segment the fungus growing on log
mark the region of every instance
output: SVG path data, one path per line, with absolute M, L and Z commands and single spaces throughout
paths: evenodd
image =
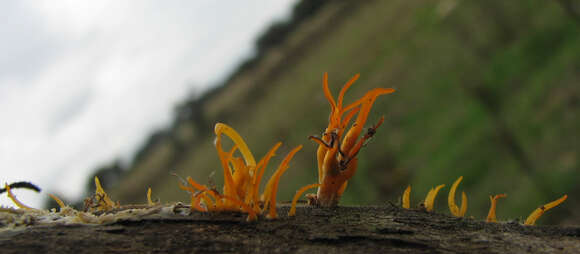
M 567 199 L 567 195 L 565 195 L 560 198 L 556 200 L 546 204 L 536 209 L 529 215 L 525 221 L 524 225 L 534 225 L 537 219 L 538 219 L 547 211 L 557 206 L 563 202 Z
M 434 205 L 434 201 L 440 189 L 444 187 L 445 185 L 446 184 L 442 184 L 434 188 L 431 188 L 426 197 L 423 203 L 422 204 L 422 208 L 423 206 L 425 210 L 429 212 L 433 211 Z
M 456 217 L 464 217 L 465 214 L 467 210 L 467 197 L 465 193 L 466 192 L 462 192 L 462 199 L 461 208 L 458 207 L 455 202 L 455 193 L 457 188 L 459 184 L 463 178 L 461 175 L 453 184 L 450 190 L 448 197 L 448 204 L 451 214 L 455 216 Z
M 406 209 L 410 209 L 410 199 L 411 185 L 407 185 L 409 186 L 406 188 L 402 197 L 402 207 Z
M 491 205 L 486 220 L 488 222 L 497 222 L 496 215 L 496 208 L 497 200 L 500 198 L 504 198 L 508 196 L 505 194 L 497 194 L 499 195 L 491 196 L 490 197 Z
M 328 125 L 321 137 L 309 136 L 310 139 L 319 144 L 317 152 L 318 170 L 318 184 L 320 184 L 316 195 L 311 195 L 312 202 L 316 205 L 327 207 L 336 206 L 339 202 L 342 195 L 347 186 L 348 180 L 356 173 L 358 160 L 357 156 L 360 150 L 375 133 L 377 128 L 381 125 L 384 120 L 383 116 L 375 125 L 367 129 L 367 132 L 359 139 L 374 102 L 378 96 L 395 92 L 393 88 L 376 88 L 369 91 L 361 98 L 350 104 L 343 107 L 343 101 L 345 93 L 354 82 L 360 77 L 358 73 L 346 83 L 341 90 L 336 101 L 330 91 L 328 83 L 328 75 L 324 72 L 323 81 L 323 88 L 325 97 L 329 101 L 331 108 Z M 351 119 L 356 115 L 356 119 L 350 129 L 347 129 Z
M 99 179 L 96 175 L 94 179 L 96 188 L 95 193 L 93 197 L 89 197 L 85 199 L 85 210 L 92 212 L 106 212 L 116 208 L 120 208 L 120 204 L 112 201 L 108 194 L 104 190 L 101 185 Z
M 196 182 L 190 177 L 187 178 L 188 186 L 180 184 L 180 188 L 187 191 L 191 194 L 191 209 L 201 211 L 240 211 L 248 213 L 248 221 L 256 220 L 258 214 L 262 214 L 263 210 L 268 210 L 267 218 L 273 219 L 277 217 L 276 206 L 276 195 L 280 179 L 283 173 L 288 169 L 292 157 L 303 147 L 300 145 L 291 150 L 281 163 L 268 182 L 262 195 L 258 197 L 260 183 L 266 167 L 269 161 L 281 144 L 280 142 L 274 145 L 266 155 L 257 163 L 254 158 L 246 143 L 236 131 L 228 125 L 221 123 L 217 123 L 214 130 L 216 135 L 216 139 L 215 144 L 223 170 L 224 176 L 224 181 L 223 194 L 214 189 Z M 225 152 L 222 147 L 222 133 L 230 138 L 234 143 L 233 147 L 230 151 Z M 242 157 L 234 157 L 236 151 L 240 152 Z

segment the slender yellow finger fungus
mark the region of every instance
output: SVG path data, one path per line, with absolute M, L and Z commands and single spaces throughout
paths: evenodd
M 453 184 L 450 190 L 448 197 L 448 205 L 451 213 L 456 217 L 462 217 L 465 215 L 467 208 L 467 197 L 465 193 L 466 192 L 462 192 L 462 200 L 461 209 L 456 205 L 455 200 L 455 193 L 458 186 L 461 181 L 462 181 L 463 177 L 461 175 Z
M 152 191 L 150 187 L 149 186 L 147 193 L 147 198 L 149 207 L 150 206 L 154 206 L 155 204 L 155 202 L 153 202 L 151 197 Z
M 497 222 L 496 215 L 496 204 L 498 199 L 507 197 L 507 195 L 505 194 L 497 194 L 499 195 L 491 196 L 490 197 L 491 205 L 486 220 L 486 222 Z
M 288 216 L 294 216 L 296 211 L 296 207 L 298 200 L 302 194 L 306 191 L 310 189 L 315 188 L 320 186 L 320 184 L 311 184 L 303 187 L 298 190 L 293 198 L 291 208 L 288 214 Z
M 11 190 L 10 185 L 6 184 L 5 185 L 5 189 L 8 195 L 8 196 L 17 207 L 23 209 L 30 210 L 35 209 L 30 207 L 29 207 L 25 205 L 17 199 L 15 195 L 13 194 Z
M 94 179 L 95 180 L 95 184 L 96 188 L 95 193 L 95 198 L 97 202 L 95 207 L 92 207 L 97 211 L 109 211 L 120 206 L 116 203 L 112 201 L 108 195 L 104 190 L 101 185 L 98 177 L 96 175 Z
M 402 197 L 402 207 L 406 209 L 410 209 L 410 199 L 411 185 L 409 185 L 405 190 Z
M 567 195 L 565 195 L 560 198 L 556 200 L 539 207 L 539 208 L 535 209 L 527 218 L 524 223 L 526 225 L 534 225 L 537 219 L 538 219 L 547 211 L 557 206 L 563 202 L 567 199 Z
M 52 194 L 47 194 L 59 205 L 60 209 L 65 208 L 66 206 L 63 201 L 56 196 Z
M 426 197 L 423 203 L 425 210 L 429 212 L 433 211 L 434 203 L 434 201 L 440 189 L 444 187 L 445 185 L 446 184 L 442 184 L 434 188 L 431 188 Z
M 264 210 L 269 209 L 268 218 L 276 218 L 276 195 L 281 176 L 288 169 L 290 161 L 293 157 L 302 147 L 301 145 L 294 148 L 283 160 L 266 185 L 265 189 L 260 198 L 258 194 L 261 180 L 270 159 L 275 155 L 275 151 L 281 146 L 280 142 L 274 145 L 266 155 L 257 163 L 247 145 L 240 135 L 231 127 L 222 123 L 217 123 L 214 130 L 216 135 L 215 145 L 224 173 L 224 181 L 223 194 L 212 188 L 199 184 L 189 177 L 187 179 L 189 186 L 178 185 L 180 188 L 189 192 L 191 196 L 191 209 L 201 211 L 238 211 L 248 213 L 248 221 L 256 220 L 258 214 L 262 214 Z M 230 138 L 234 143 L 234 147 L 227 152 L 222 149 L 222 133 Z M 237 150 L 243 157 L 233 156 Z
M 461 216 L 464 216 L 465 215 L 467 210 L 468 204 L 467 196 L 466 196 L 465 192 L 462 192 L 462 203 L 460 212 Z
M 354 82 L 360 77 L 358 73 L 346 83 L 341 90 L 336 102 L 330 91 L 328 83 L 328 74 L 324 72 L 323 81 L 323 89 L 325 97 L 329 101 L 331 108 L 328 125 L 321 137 L 309 137 L 315 142 L 319 144 L 316 156 L 318 163 L 318 181 L 319 185 L 317 195 L 313 199 L 317 205 L 328 207 L 336 206 L 346 188 L 348 181 L 356 173 L 358 160 L 357 156 L 360 150 L 375 133 L 377 128 L 382 124 L 384 118 L 380 119 L 377 124 L 368 129 L 364 135 L 360 137 L 373 104 L 378 96 L 385 94 L 393 93 L 396 90 L 389 88 L 377 88 L 367 92 L 363 97 L 348 105 L 343 108 L 343 101 L 345 93 Z M 349 122 L 356 114 L 356 118 L 351 128 L 347 129 Z
M 277 213 L 275 205 L 276 205 L 276 198 L 279 181 L 281 176 L 286 170 L 289 166 L 288 165 L 290 161 L 293 157 L 295 153 L 302 149 L 302 145 L 295 148 L 288 154 L 274 174 L 268 182 L 266 186 L 265 193 L 264 193 L 261 201 L 264 202 L 264 199 L 269 196 L 269 204 L 270 204 L 269 211 L 267 218 L 272 219 L 277 218 Z M 265 207 L 267 203 L 268 205 L 268 202 L 265 202 Z

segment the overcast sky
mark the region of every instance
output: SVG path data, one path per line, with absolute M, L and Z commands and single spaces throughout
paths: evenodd
M 199 93 L 224 78 L 239 62 L 253 53 L 253 41 L 273 21 L 287 18 L 295 0 L 257 1 L 156 1 L 150 0 L 128 1 L 73 1 L 31 1 L 1 1 L 0 9 L 0 182 L 31 181 L 43 189 L 42 195 L 26 190 L 15 191 L 20 200 L 31 206 L 40 208 L 47 192 L 58 193 L 68 199 L 80 198 L 88 176 L 98 166 L 110 162 L 115 158 L 130 159 L 152 131 L 170 123 L 174 105 L 193 91 Z M 1 194 L 0 205 L 11 205 L 6 196 Z

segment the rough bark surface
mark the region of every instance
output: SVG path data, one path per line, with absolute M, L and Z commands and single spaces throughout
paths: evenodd
M 109 225 L 87 226 L 82 225 L 68 226 L 33 226 L 19 231 L 5 231 L 0 234 L 0 253 L 213 253 L 412 253 L 578 253 L 580 249 L 580 227 L 524 226 L 516 222 L 490 223 L 468 218 L 456 218 L 443 214 L 428 213 L 423 211 L 402 209 L 391 205 L 376 207 L 342 207 L 331 209 L 299 207 L 296 217 L 290 218 L 286 216 L 288 206 L 279 207 L 280 218 L 276 220 L 261 218 L 255 223 L 245 222 L 245 215 L 234 213 L 221 213 L 217 214 L 199 213 L 167 219 L 145 219 L 137 221 L 121 221 Z

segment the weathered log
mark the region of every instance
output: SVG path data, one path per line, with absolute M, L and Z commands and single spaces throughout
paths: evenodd
M 329 209 L 299 207 L 295 217 L 287 217 L 288 206 L 279 207 L 280 218 L 275 220 L 260 219 L 256 222 L 245 222 L 246 215 L 238 213 L 194 213 L 188 216 L 178 216 L 167 218 L 147 218 L 135 221 L 124 220 L 108 225 L 86 226 L 82 225 L 56 226 L 33 226 L 19 231 L 5 231 L 0 234 L 0 253 L 7 253 L 151 253 L 155 252 L 180 253 L 222 253 L 226 252 L 249 253 L 441 253 L 578 253 L 580 249 L 580 227 L 538 226 L 525 226 L 515 221 L 509 222 L 491 223 L 469 218 L 456 218 L 445 214 L 431 213 L 418 210 L 407 210 L 390 205 L 373 207 L 341 207 Z

